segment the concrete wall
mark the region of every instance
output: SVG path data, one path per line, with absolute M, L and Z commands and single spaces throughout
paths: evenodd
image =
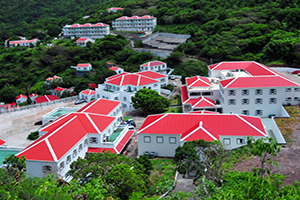
M 272 68 L 274 67 L 269 68 L 277 72 L 290 72 L 290 73 L 296 70 L 300 70 L 299 68 L 295 68 L 285 67 L 276 67 Z
M 167 58 L 172 52 L 173 54 L 173 51 L 163 50 L 152 49 L 144 48 L 134 48 L 134 50 L 136 50 L 140 52 L 149 52 L 153 54 L 153 55 L 157 57 L 160 56 L 162 58 Z

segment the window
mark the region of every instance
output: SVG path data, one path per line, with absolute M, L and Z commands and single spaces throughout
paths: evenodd
M 236 104 L 236 100 L 234 99 L 229 99 L 228 102 L 229 105 L 235 105 Z
M 250 100 L 248 99 L 242 99 L 241 101 L 243 105 L 245 104 L 249 104 L 250 102 Z
M 61 171 L 64 167 L 65 166 L 64 161 L 60 163 L 60 169 Z
M 100 98 L 100 96 L 101 95 L 97 94 L 97 98 Z
M 74 159 L 77 155 L 77 151 L 76 148 L 73 152 L 73 157 Z
M 48 173 L 52 171 L 52 167 L 47 165 L 45 166 L 43 166 L 42 169 L 44 173 Z
M 149 136 L 144 136 L 144 142 L 146 143 L 150 143 L 151 141 L 151 137 Z
M 300 101 L 300 97 L 294 97 L 294 101 Z
M 224 138 L 223 140 L 223 144 L 226 145 L 230 145 L 231 141 L 230 138 Z
M 248 110 L 242 110 L 241 114 L 245 115 L 249 115 L 250 113 L 250 111 Z
M 263 99 L 261 98 L 256 98 L 255 100 L 255 104 L 262 104 L 263 103 Z
M 263 111 L 261 110 L 255 110 L 255 115 L 258 116 L 262 115 L 263 113 Z
M 269 101 L 270 104 L 276 104 L 277 103 L 277 99 L 275 98 L 270 98 Z
M 295 88 L 294 91 L 296 92 L 300 92 L 300 88 Z
M 261 89 L 256 89 L 255 91 L 255 95 L 262 95 L 263 94 L 263 90 Z
M 86 138 L 84 141 L 84 146 L 87 146 L 88 142 L 88 140 Z
M 176 142 L 176 137 L 169 137 L 169 143 L 171 144 L 175 144 Z
M 209 96 L 213 95 L 213 92 L 202 92 L 202 96 Z
M 229 96 L 235 96 L 236 93 L 235 90 L 229 90 L 228 93 Z
M 275 89 L 270 89 L 269 92 L 270 95 L 276 95 L 277 94 L 277 90 Z
M 122 99 L 125 101 L 127 101 L 127 98 L 125 97 Z
M 242 95 L 249 95 L 249 90 L 242 90 Z
M 288 97 L 284 100 L 287 101 L 291 101 L 291 97 Z
M 286 88 L 285 91 L 287 92 L 291 92 L 291 88 Z
M 70 155 L 68 156 L 67 157 L 67 161 L 66 162 L 67 164 L 71 162 L 71 155 Z
M 156 142 L 159 143 L 163 143 L 164 141 L 163 137 L 159 136 L 156 137 Z
M 90 143 L 96 143 L 97 145 L 98 141 L 98 138 L 94 137 L 91 137 L 90 139 Z
M 237 144 L 245 144 L 245 140 L 240 138 L 237 139 Z
M 83 145 L 81 143 L 79 146 L 79 152 L 83 149 Z

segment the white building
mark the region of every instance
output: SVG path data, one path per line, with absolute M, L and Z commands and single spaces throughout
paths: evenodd
M 85 73 L 91 73 L 92 69 L 92 65 L 89 63 L 81 63 L 83 64 L 79 64 L 75 67 L 70 66 L 72 67 L 70 68 L 75 68 L 78 76 L 81 76 Z
M 61 77 L 54 75 L 53 77 L 49 77 L 47 78 L 45 83 L 46 85 L 50 85 L 52 81 L 57 82 L 58 83 L 63 82 L 62 77 Z
M 155 17 L 147 15 L 140 17 L 139 16 L 135 16 L 129 17 L 125 16 L 118 18 L 112 22 L 112 28 L 116 31 L 153 31 L 155 28 L 157 24 L 157 20 Z
M 141 65 L 140 66 L 140 71 L 148 71 L 148 70 L 152 71 L 166 75 L 167 73 L 167 63 L 166 63 L 159 61 L 152 61 L 150 62 L 145 63 Z
M 9 48 L 10 47 L 23 46 L 30 47 L 30 44 L 34 45 L 35 47 L 38 40 L 39 42 L 39 40 L 35 38 L 35 39 L 30 40 L 22 39 L 23 40 L 9 41 L 8 38 L 5 42 L 5 46 L 7 46 L 9 42 Z
M 109 68 L 109 69 L 114 71 L 118 74 L 125 72 L 124 71 L 124 69 L 119 67 L 112 66 L 112 67 Z
M 142 155 L 154 152 L 160 157 L 174 157 L 176 148 L 183 145 L 184 142 L 203 139 L 206 141 L 220 140 L 222 142 L 226 149 L 231 149 L 240 147 L 246 144 L 248 136 L 252 136 L 256 139 L 263 138 L 269 136 L 262 121 L 259 117 L 254 117 L 241 115 L 223 114 L 204 112 L 202 113 L 175 113 L 152 115 L 148 116 L 138 131 L 138 155 Z
M 38 96 L 38 95 L 33 93 L 34 94 L 29 95 L 30 98 L 33 103 L 35 100 L 35 98 L 39 97 Z
M 80 38 L 78 39 L 74 42 L 78 45 L 76 46 L 86 47 L 87 46 L 87 42 L 95 43 L 95 40 L 91 38 Z
M 16 97 L 16 103 L 19 103 L 17 104 L 22 103 L 27 101 L 27 96 L 22 94 L 20 94 L 20 95 Z
M 125 10 L 123 8 L 117 7 L 113 7 L 111 8 L 110 8 L 106 11 L 109 12 L 116 12 L 120 10 Z
M 79 99 L 82 99 L 88 102 L 92 101 L 91 100 L 91 99 L 95 99 L 96 96 L 95 93 L 96 95 L 95 91 L 88 89 L 85 90 L 80 92 L 79 95 Z
M 80 25 L 82 24 L 65 25 L 62 30 L 65 38 L 81 37 L 86 38 L 102 38 L 109 34 L 110 34 L 110 29 L 109 25 L 102 23 L 93 24 L 87 23 L 87 24 Z
M 287 117 L 289 116 L 282 105 L 298 105 L 300 101 L 300 85 L 297 83 L 261 64 L 253 61 L 248 61 L 246 62 L 223 62 L 208 66 L 209 72 L 209 77 L 207 78 L 198 76 L 189 78 L 186 79 L 186 85 L 181 88 L 182 95 L 183 109 L 184 112 L 199 110 L 212 110 L 224 113 L 232 113 L 264 117 L 276 116 L 277 117 Z M 216 106 L 206 107 L 202 107 L 195 104 L 203 97 L 214 102 Z
M 40 138 L 17 154 L 18 157 L 25 156 L 27 167 L 27 172 L 32 177 L 42 177 L 48 175 L 49 173 L 53 173 L 58 177 L 60 177 L 67 181 L 72 179 L 68 173 L 71 163 L 79 158 L 83 158 L 86 153 L 102 152 L 105 150 L 115 153 L 120 153 L 131 137 L 134 131 L 128 129 L 128 126 L 118 127 L 122 120 L 121 102 L 99 99 L 91 102 L 75 113 L 70 113 L 62 116 L 49 125 L 40 130 Z
M 107 78 L 104 84 L 98 86 L 96 90 L 96 98 L 101 98 L 115 100 L 122 102 L 122 110 L 127 111 L 134 110 L 134 109 L 131 103 L 131 97 L 134 96 L 137 91 L 144 88 L 151 89 L 157 91 L 160 95 L 160 90 L 161 84 L 160 80 L 163 79 L 162 76 L 166 76 L 154 72 L 150 72 L 152 77 L 146 76 L 146 74 L 139 74 L 143 72 L 135 73 L 126 73 L 126 72 Z M 156 79 L 153 77 L 153 73 L 160 77 Z

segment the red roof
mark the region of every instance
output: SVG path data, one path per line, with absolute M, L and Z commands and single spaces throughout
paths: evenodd
M 83 64 L 79 64 L 75 67 L 89 67 L 90 63 L 85 63 Z
M 115 20 L 127 20 L 142 19 L 154 19 L 156 18 L 148 15 L 146 15 L 141 17 L 137 16 L 127 17 L 128 16 L 123 16 Z
M 255 117 L 239 115 L 227 114 L 207 114 L 190 113 L 186 114 L 166 114 L 154 115 L 148 116 L 142 125 L 137 134 L 172 134 L 181 135 L 181 141 L 189 141 L 195 139 L 204 139 L 208 141 L 213 140 L 219 139 L 219 136 L 263 136 L 267 135 L 261 120 L 259 117 Z
M 111 67 L 108 69 L 115 71 L 119 69 L 119 67 Z
M 160 82 L 156 80 L 148 77 L 137 74 L 126 74 L 124 75 L 123 75 L 113 79 L 111 79 L 105 82 L 107 83 L 120 86 L 128 85 L 139 86 L 146 85 L 158 82 Z
M 51 101 L 60 99 L 55 95 L 45 95 L 40 97 L 35 98 L 36 103 L 41 103 Z
M 61 87 L 57 87 L 54 89 L 60 92 L 61 92 L 65 89 Z
M 84 43 L 84 41 L 85 41 L 89 38 L 80 38 L 76 40 L 75 43 Z
M 37 40 L 38 39 L 34 39 L 30 40 L 21 40 L 13 41 L 9 41 L 9 44 L 14 44 L 27 43 L 31 43 Z
M 188 96 L 187 92 L 187 88 L 186 86 L 182 86 L 181 89 L 182 103 L 185 104 L 191 104 L 193 108 L 212 108 L 216 106 L 215 102 L 212 100 L 208 98 L 202 96 L 196 99 L 189 99 Z
M 249 88 L 256 87 L 254 88 L 267 87 L 285 87 L 300 86 L 299 84 L 283 76 L 255 76 L 251 77 L 238 77 L 224 80 L 220 81 L 220 84 L 225 88 Z
M 69 26 L 69 28 L 78 27 L 94 27 L 105 26 L 109 26 L 107 24 L 101 23 L 94 24 L 88 23 L 82 25 L 80 24 L 74 24 Z
M 97 84 L 95 83 L 89 83 L 89 87 L 91 87 L 95 89 L 96 87 L 97 89 Z
M 37 97 L 38 95 L 33 93 L 33 94 L 30 95 L 30 97 Z
M 87 152 L 90 153 L 101 153 L 105 151 L 108 151 L 112 153 L 117 153 L 114 148 L 93 148 L 89 147 Z
M 109 10 L 125 10 L 123 8 L 117 7 L 113 7 L 111 8 L 107 9 Z
M 186 82 L 188 87 L 211 87 L 211 83 L 209 79 L 205 77 L 197 76 L 193 76 L 195 77 L 186 78 Z
M 121 102 L 117 101 L 109 100 L 99 98 L 101 99 L 99 99 L 92 101 L 79 110 L 77 111 L 80 112 L 96 113 L 100 114 L 107 115 L 118 106 Z
M 138 74 L 146 76 L 150 78 L 156 79 L 160 78 L 164 78 L 167 76 L 165 75 L 151 71 L 141 71 L 143 72 L 138 72 L 134 74 Z
M 217 112 L 205 111 L 206 110 L 202 110 L 200 111 L 196 111 L 190 112 L 188 113 L 193 113 L 206 114 L 221 114 Z
M 16 101 L 17 100 L 21 98 L 27 99 L 27 96 L 25 95 L 20 94 L 20 95 L 16 97 Z
M 151 67 L 161 65 L 167 64 L 166 63 L 159 61 L 151 61 L 146 63 L 145 63 L 140 66 L 147 67 Z
M 116 75 L 106 78 L 107 80 L 111 80 L 123 75 L 128 74 L 130 73 L 125 72 L 121 72 L 123 73 L 117 74 Z
M 87 90 L 81 91 L 82 94 L 89 95 L 94 95 L 95 93 L 95 91 L 89 89 L 85 89 Z
M 0 146 L 5 143 L 5 141 L 0 139 Z
M 134 132 L 134 130 L 128 130 L 126 134 L 125 132 L 125 135 L 122 139 L 117 145 L 115 149 L 116 149 L 117 153 L 120 153 L 123 149 L 133 134 Z

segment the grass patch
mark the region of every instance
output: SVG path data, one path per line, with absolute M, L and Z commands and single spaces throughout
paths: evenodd
M 125 121 L 129 119 L 133 119 L 130 117 L 123 117 L 124 122 Z
M 225 162 L 223 163 L 223 167 L 226 171 L 230 171 L 228 170 L 232 169 L 233 165 L 246 159 L 248 159 L 247 160 L 252 158 L 252 154 L 248 146 L 244 146 L 237 149 L 231 150 L 230 152 L 229 159 Z
M 176 165 L 174 159 L 160 158 L 154 158 L 156 159 L 151 159 L 151 162 L 153 166 L 153 169 L 150 176 L 150 185 L 148 189 L 148 191 L 149 195 L 154 196 L 160 195 L 164 193 L 172 187 L 176 171 Z
M 290 144 L 293 142 L 292 139 L 292 135 L 294 128 L 298 121 L 298 119 L 300 116 L 300 110 L 299 112 L 300 107 L 298 105 L 296 106 L 285 106 L 286 111 L 287 111 L 290 116 L 290 118 L 275 118 L 275 123 L 276 121 L 277 125 L 285 139 L 288 144 Z
M 169 107 L 167 111 L 163 113 L 182 113 L 182 107 L 181 106 L 179 107 Z

